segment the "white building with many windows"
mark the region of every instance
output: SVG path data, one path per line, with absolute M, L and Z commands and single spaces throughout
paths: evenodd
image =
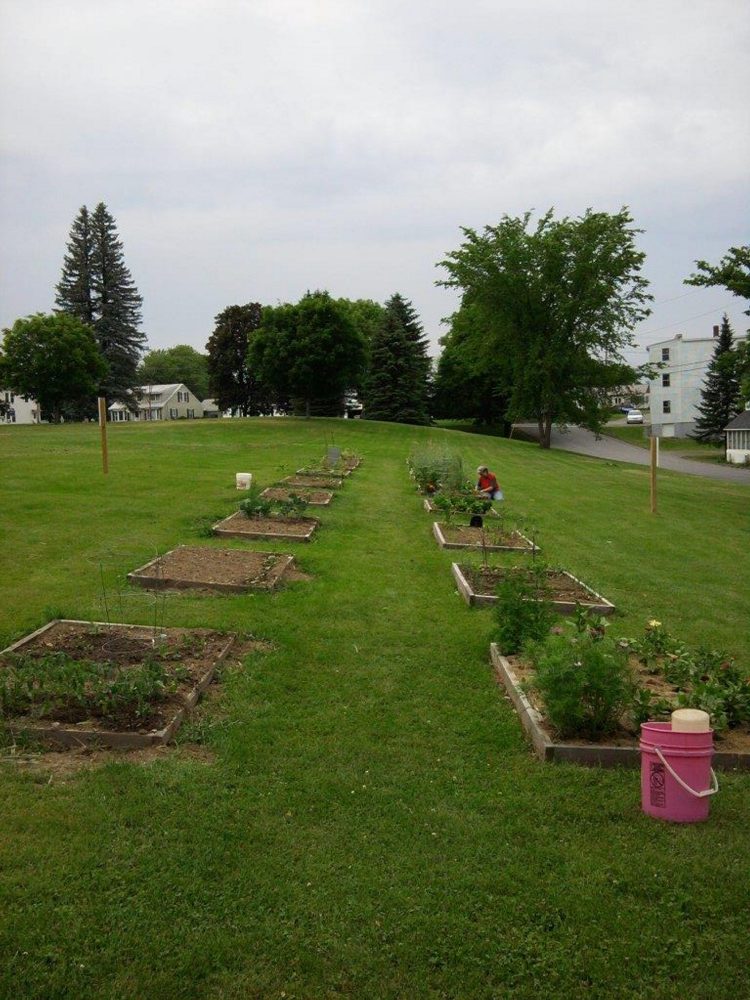
M 111 422 L 140 421 L 155 421 L 203 418 L 203 403 L 183 384 L 163 384 L 137 387 L 138 411 L 133 413 L 125 404 L 119 402 L 111 404 L 108 408 L 109 418 Z
M 719 330 L 719 326 L 713 326 L 713 337 L 687 340 L 679 333 L 670 340 L 661 341 L 648 346 L 649 364 L 661 364 L 658 374 L 649 384 L 650 412 L 652 431 L 655 435 L 665 437 L 686 437 L 694 430 L 709 363 L 713 357 Z M 744 336 L 734 337 L 735 345 L 745 340 Z
M 40 409 L 36 400 L 17 395 L 10 390 L 0 390 L 0 400 L 4 404 L 0 413 L 0 423 L 13 424 L 36 424 L 41 422 Z

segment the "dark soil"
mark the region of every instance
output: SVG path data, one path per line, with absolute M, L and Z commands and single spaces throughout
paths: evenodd
M 484 544 L 495 546 L 501 546 L 531 551 L 531 546 L 518 531 L 504 532 L 499 528 L 491 525 L 481 528 L 462 525 L 440 523 L 440 527 L 446 542 L 469 545 L 480 547 Z
M 129 575 L 131 579 L 151 587 L 188 586 L 200 586 L 241 590 L 251 588 L 268 589 L 276 585 L 289 560 L 287 556 L 272 553 L 254 552 L 238 549 L 219 549 L 207 546 L 181 546 L 158 558 L 141 570 Z
M 308 488 L 293 489 L 282 487 L 269 487 L 260 494 L 264 498 L 274 500 L 288 500 L 292 494 L 297 495 L 301 497 L 311 504 L 323 505 L 328 503 L 332 498 L 332 493 L 329 491 L 308 489 Z
M 551 739 L 556 739 L 557 735 L 546 715 L 546 707 L 539 693 L 530 685 L 534 677 L 534 669 L 530 663 L 519 656 L 506 656 L 516 676 L 524 687 L 524 692 L 532 705 L 542 716 L 541 725 Z M 667 698 L 676 705 L 678 690 L 661 676 L 649 673 L 637 657 L 631 656 L 630 665 L 638 685 L 651 691 L 656 698 Z M 613 734 L 597 742 L 576 738 L 565 738 L 565 744 L 586 746 L 597 745 L 628 746 L 637 747 L 639 742 L 639 731 L 629 719 L 623 718 L 617 731 Z M 744 727 L 725 730 L 722 734 L 714 734 L 717 751 L 729 753 L 750 753 L 750 729 Z
M 13 653 L 0 656 L 0 669 L 9 656 L 20 656 L 40 659 L 52 653 L 64 653 L 76 660 L 84 660 L 111 665 L 113 674 L 121 675 L 149 660 L 161 663 L 170 679 L 179 676 L 176 690 L 168 694 L 164 700 L 153 705 L 153 711 L 150 715 L 106 720 L 120 731 L 147 732 L 165 727 L 183 704 L 185 698 L 208 672 L 229 643 L 231 637 L 215 631 L 204 629 L 154 628 L 147 627 L 69 622 L 58 622 Z M 42 714 L 33 718 L 35 723 L 44 720 L 80 725 L 84 728 L 102 728 L 102 719 L 83 719 L 73 711 L 67 713 L 59 709 L 53 714 Z
M 336 489 L 342 487 L 342 481 L 341 477 L 331 475 L 317 474 L 308 474 L 298 473 L 292 476 L 286 477 L 281 481 L 288 486 L 293 487 L 299 486 L 305 488 Z
M 560 571 L 550 570 L 546 573 L 549 592 L 548 596 L 550 600 L 556 601 L 586 604 L 599 603 L 597 598 L 586 588 Z M 524 572 L 518 569 L 505 569 L 497 567 L 473 566 L 464 565 L 460 567 L 464 575 L 471 585 L 474 592 L 478 594 L 494 595 L 500 582 L 510 573 Z
M 265 517 L 249 517 L 239 511 L 214 526 L 224 531 L 230 531 L 234 534 L 240 534 L 255 537 L 267 535 L 283 535 L 292 538 L 306 536 L 311 528 L 318 527 L 319 521 L 315 518 L 289 518 L 273 515 Z

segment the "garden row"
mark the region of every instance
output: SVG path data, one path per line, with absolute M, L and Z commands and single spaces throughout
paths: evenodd
M 0 718 L 12 737 L 52 746 L 99 746 L 134 748 L 169 742 L 229 654 L 243 655 L 262 645 L 210 629 L 165 628 L 156 621 L 151 625 L 56 619 L 0 652 Z M 261 539 L 308 542 L 321 523 L 317 517 L 306 516 L 307 507 L 326 507 L 360 463 L 360 457 L 336 451 L 316 466 L 307 467 L 263 490 L 251 488 L 234 513 L 213 525 L 212 534 L 252 542 Z M 205 592 L 234 593 L 274 590 L 285 581 L 308 578 L 296 571 L 293 554 L 206 545 L 180 545 L 127 574 L 129 582 L 154 591 L 194 588 Z
M 451 566 L 458 593 L 472 606 L 493 606 L 495 620 L 490 653 L 497 680 L 503 685 L 541 759 L 589 764 L 638 766 L 638 740 L 641 722 L 667 719 L 675 708 L 699 708 L 709 713 L 717 739 L 716 765 L 723 768 L 750 768 L 750 670 L 720 651 L 704 648 L 690 650 L 667 632 L 659 621 L 649 621 L 640 637 L 615 639 L 608 635 L 609 619 L 616 606 L 564 568 L 551 566 L 541 560 L 536 529 L 519 513 L 512 514 L 478 494 L 465 475 L 460 455 L 431 447 L 412 452 L 407 463 L 427 511 L 443 515 L 432 524 L 433 537 L 442 548 L 472 550 L 475 555 Z

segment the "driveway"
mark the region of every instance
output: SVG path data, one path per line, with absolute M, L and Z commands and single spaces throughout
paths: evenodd
M 551 442 L 552 448 L 581 454 L 612 461 L 618 461 L 647 466 L 650 464 L 650 455 L 648 450 L 605 435 L 597 439 L 594 433 L 580 427 L 569 427 L 565 432 L 553 428 Z M 662 452 L 659 459 L 659 468 L 696 476 L 750 485 L 750 469 L 742 468 L 684 459 Z M 538 430 L 536 424 L 518 424 L 514 426 L 522 431 L 524 435 L 538 440 Z

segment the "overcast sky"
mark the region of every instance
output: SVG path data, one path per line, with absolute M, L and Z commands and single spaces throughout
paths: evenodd
M 144 326 L 151 348 L 186 343 L 203 350 L 217 313 L 232 303 L 295 301 L 308 289 L 326 288 L 334 295 L 383 301 L 396 290 L 412 300 L 434 345 L 445 330 L 439 322 L 457 305 L 454 293 L 435 287 L 437 261 L 461 243 L 461 226 L 479 228 L 533 208 L 572 215 L 629 206 L 640 229 L 656 304 L 636 334 L 644 345 L 676 334 L 705 337 L 726 309 L 737 333 L 747 328 L 741 302 L 721 289 L 698 290 L 682 285 L 698 257 L 716 263 L 728 248 L 750 241 L 750 6 L 746 0 L 450 0 L 110 0 L 0 0 L 0 48 L 2 165 L 0 169 L 0 327 L 20 316 L 51 309 L 71 223 L 81 206 L 105 202 L 117 223 L 128 266 L 144 299 Z

